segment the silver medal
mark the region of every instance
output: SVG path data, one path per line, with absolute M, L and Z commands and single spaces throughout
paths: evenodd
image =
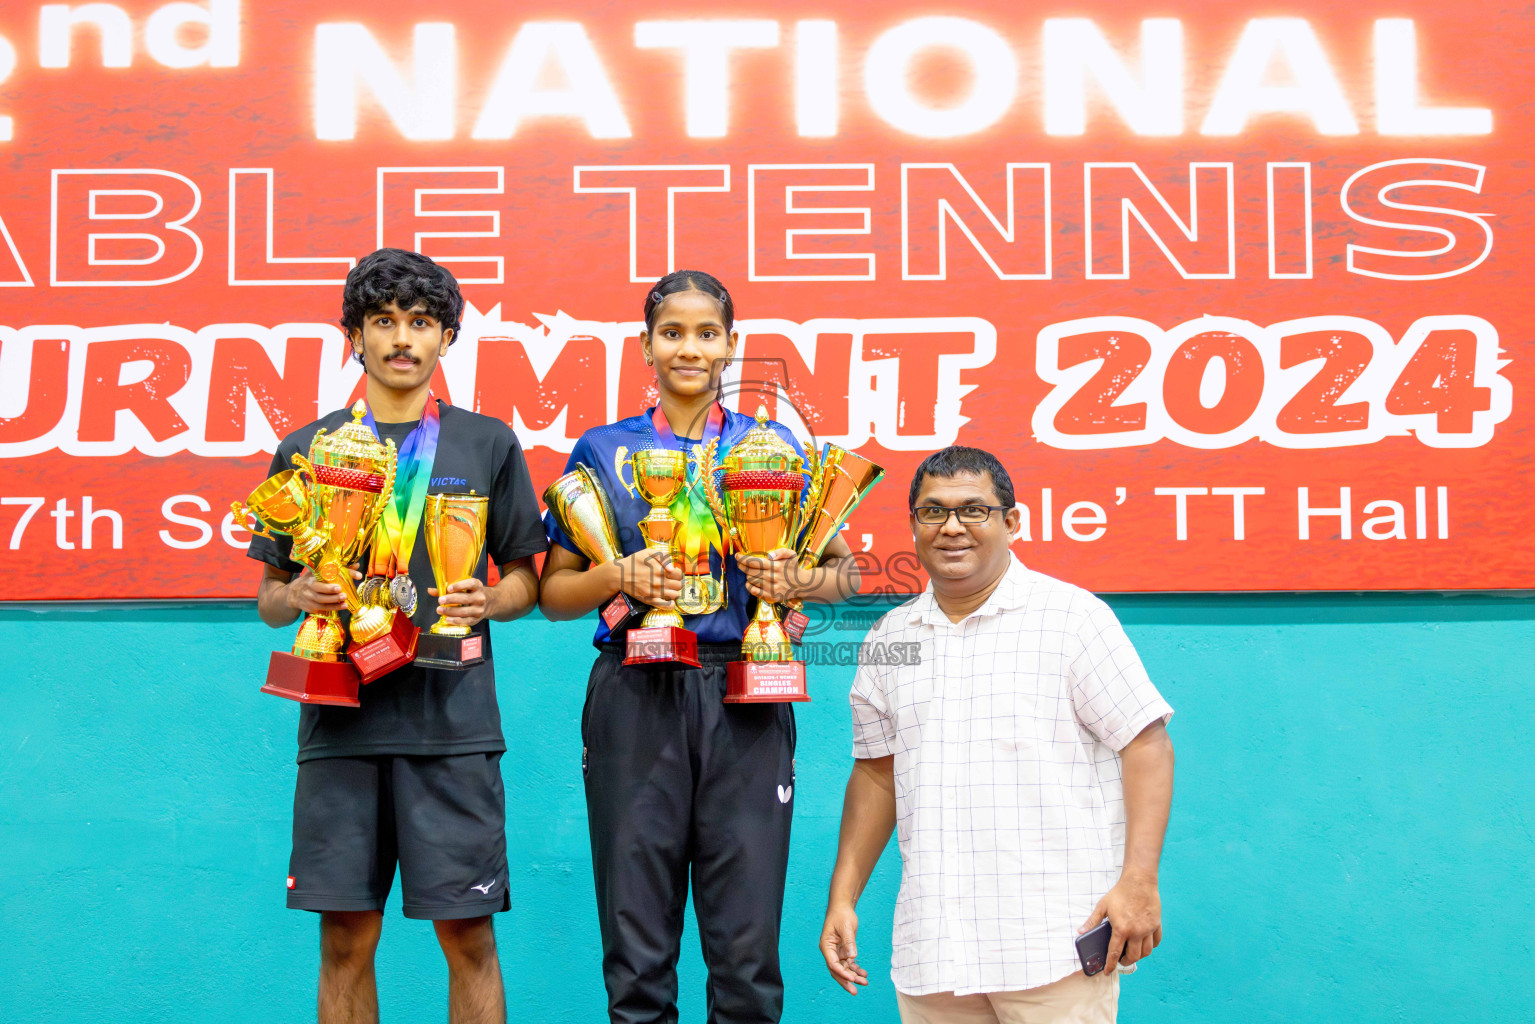
M 402 574 L 394 577 L 389 583 L 389 593 L 394 605 L 408 617 L 413 617 L 417 603 L 417 592 L 414 584 L 410 576 Z

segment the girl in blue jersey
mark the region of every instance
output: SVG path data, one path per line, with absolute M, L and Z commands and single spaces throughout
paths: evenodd
M 843 539 L 834 537 L 819 568 L 801 571 L 788 548 L 756 560 L 728 555 L 690 467 L 689 483 L 670 508 L 679 525 L 675 560 L 648 549 L 636 526 L 650 508 L 614 470 L 620 449 L 692 448 L 717 436 L 721 455 L 755 424 L 752 418 L 721 408 L 719 382 L 737 347 L 732 299 L 719 280 L 699 271 L 678 271 L 664 277 L 647 294 L 641 346 L 656 375 L 658 405 L 644 413 L 584 433 L 572 452 L 566 471 L 582 463 L 594 473 L 614 506 L 624 558 L 593 567 L 549 516 L 550 551 L 542 574 L 540 606 L 550 620 L 578 618 L 605 604 L 621 590 L 643 605 L 682 610 L 686 627 L 698 634 L 699 669 L 678 664 L 625 667 L 623 636 L 599 619 L 595 643 L 601 652 L 590 674 L 582 725 L 584 774 L 610 1019 L 617 1024 L 676 1020 L 677 964 L 689 873 L 708 979 L 708 1020 L 713 1024 L 774 1024 L 782 1012 L 778 943 L 793 801 L 795 728 L 791 703 L 724 704 L 726 664 L 737 659 L 753 599 L 837 601 L 857 590 L 857 568 Z M 798 448 L 788 431 L 774 422 L 773 428 Z

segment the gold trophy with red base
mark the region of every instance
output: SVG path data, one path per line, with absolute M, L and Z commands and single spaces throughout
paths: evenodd
M 346 635 L 335 612 L 310 612 L 301 625 L 291 654 L 272 652 L 264 692 L 303 702 L 358 707 L 358 684 L 372 677 L 358 673 L 358 655 L 399 648 L 398 625 L 394 613 L 360 599 L 350 568 L 368 542 L 393 491 L 397 455 L 392 442 L 380 442 L 361 421 L 365 407 L 361 401 L 352 408 L 353 420 L 331 434 L 319 430 L 311 444 L 308 458 L 294 454 L 295 469 L 281 471 L 254 490 L 245 502 L 231 503 L 237 522 L 257 521 L 252 533 L 274 540 L 274 532 L 292 536 L 291 559 L 309 568 L 318 579 L 339 585 L 351 620 L 352 647 L 343 654 Z M 390 669 L 404 662 L 395 657 Z
M 670 512 L 670 505 L 686 485 L 687 456 L 679 450 L 649 449 L 634 452 L 625 460 L 626 449 L 620 447 L 615 456 L 615 469 L 619 479 L 631 493 L 644 498 L 651 506 L 651 512 L 637 524 L 650 550 L 677 559 L 676 539 L 678 524 Z M 685 627 L 682 614 L 674 608 L 665 609 L 651 608 L 636 628 L 628 629 L 625 665 L 676 663 L 698 667 L 697 635 Z M 623 480 L 623 465 L 630 466 L 634 481 L 633 486 Z
M 465 494 L 452 493 L 432 494 L 426 497 L 422 527 L 440 601 L 447 594 L 449 585 L 472 578 L 485 546 L 489 498 L 471 493 Z M 418 639 L 415 665 L 460 670 L 484 662 L 484 636 L 474 632 L 470 626 L 449 623 L 445 614 Z
M 706 443 L 697 454 L 704 493 L 722 529 L 728 532 L 738 556 L 765 557 L 772 551 L 795 545 L 798 567 L 808 570 L 817 566 L 827 546 L 869 490 L 881 480 L 885 471 L 870 461 L 837 446 L 827 445 L 821 456 L 811 451 L 804 459 L 768 424 L 766 409 L 759 406 L 756 425 L 719 460 L 717 440 Z M 788 621 L 780 621 L 774 603 L 760 599 L 742 640 L 743 661 L 727 664 L 727 703 L 808 701 L 804 663 L 793 659 L 792 643 L 800 639 L 808 619 L 795 601 Z
M 768 425 L 766 409 L 758 407 L 757 422 L 716 465 L 718 440 L 708 442 L 698 451 L 699 477 L 707 500 L 722 530 L 728 532 L 736 557 L 766 557 L 771 551 L 788 547 L 798 535 L 805 476 L 802 470 L 805 460 Z M 783 626 L 773 602 L 759 599 L 753 618 L 742 637 L 742 661 L 728 663 L 725 703 L 808 701 L 804 662 L 794 660 L 791 641 Z M 813 454 L 811 480 L 819 479 Z M 723 470 L 723 477 L 716 483 L 716 470 Z

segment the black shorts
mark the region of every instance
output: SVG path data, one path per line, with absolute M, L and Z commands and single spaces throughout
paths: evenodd
M 435 920 L 474 918 L 509 909 L 504 793 L 499 766 L 500 752 L 443 756 L 390 756 L 321 758 L 300 762 L 294 802 L 293 848 L 289 867 L 287 907 L 315 911 L 382 911 L 399 864 L 405 917 Z

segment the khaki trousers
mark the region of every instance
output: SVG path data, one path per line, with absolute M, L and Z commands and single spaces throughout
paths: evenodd
M 1090 978 L 1078 972 L 1058 981 L 1032 989 L 957 996 L 952 992 L 915 996 L 897 992 L 898 1006 L 902 1024 L 1112 1024 L 1116 1021 L 1119 984 L 1117 974 L 1100 974 Z

